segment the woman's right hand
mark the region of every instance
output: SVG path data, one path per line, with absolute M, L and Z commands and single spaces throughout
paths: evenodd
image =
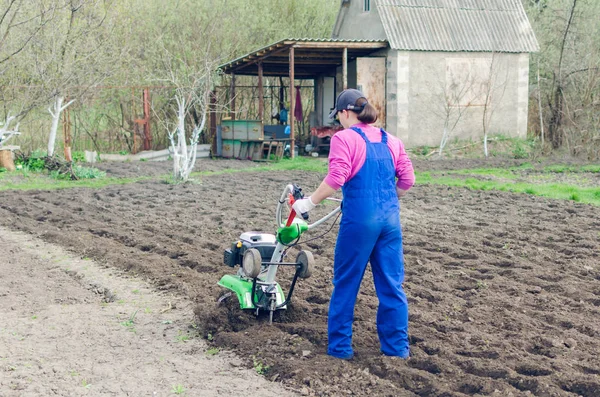
M 408 190 L 399 189 L 401 188 L 396 187 L 396 190 L 398 199 L 399 199 L 406 195 L 407 191 Z

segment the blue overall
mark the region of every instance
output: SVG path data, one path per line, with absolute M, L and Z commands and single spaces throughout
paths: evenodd
M 330 302 L 328 318 L 328 355 L 344 359 L 353 358 L 352 339 L 352 329 L 356 299 L 367 264 L 370 261 L 379 303 L 377 314 L 377 328 L 382 353 L 405 358 L 409 356 L 408 330 L 408 307 L 406 297 L 402 287 L 404 271 L 400 214 L 395 182 L 395 168 L 391 154 L 387 144 L 387 133 L 381 129 L 382 138 L 380 143 L 371 143 L 362 130 L 356 127 L 351 127 L 366 141 L 366 159 L 364 164 L 355 176 L 346 182 L 342 188 L 343 196 L 342 215 L 334 256 L 334 288 Z

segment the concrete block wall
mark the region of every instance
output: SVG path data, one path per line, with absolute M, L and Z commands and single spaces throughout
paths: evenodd
M 447 59 L 482 59 L 491 61 L 493 55 L 494 70 L 492 74 L 497 83 L 492 91 L 493 97 L 487 112 L 492 111 L 487 134 L 501 134 L 517 137 L 525 137 L 527 125 L 528 83 L 528 54 L 428 52 L 390 50 L 388 54 L 387 98 L 387 128 L 389 132 L 401 138 L 407 147 L 427 145 L 432 146 L 439 145 L 443 132 L 444 124 L 444 90 L 446 86 Z M 483 105 L 468 106 L 449 139 L 483 139 Z

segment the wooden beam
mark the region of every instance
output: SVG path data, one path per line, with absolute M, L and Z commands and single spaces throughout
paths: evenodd
M 279 48 L 274 51 L 270 52 L 263 56 L 256 59 L 250 60 L 249 58 L 247 61 L 245 57 L 243 60 L 237 62 L 233 65 L 222 70 L 226 73 L 236 73 L 240 69 L 242 69 L 251 65 L 254 65 L 262 61 L 275 55 L 286 51 L 289 47 L 285 46 Z
M 232 73 L 230 92 L 231 98 L 230 96 L 231 108 L 230 116 L 232 120 L 235 120 L 236 103 L 236 82 L 235 84 L 236 79 L 236 75 Z
M 262 124 L 264 117 L 264 99 L 263 76 L 263 65 L 261 61 L 259 64 L 258 62 L 258 88 L 259 102 L 258 113 L 259 119 Z
M 290 44 L 293 44 L 295 48 L 324 48 L 331 49 L 335 48 L 366 49 L 372 49 L 387 48 L 388 44 L 387 42 L 294 42 L 290 42 Z
M 312 59 L 316 61 L 322 59 L 338 59 L 343 51 L 341 49 L 338 51 L 321 51 L 317 50 L 309 52 L 304 52 L 300 53 L 297 49 L 295 55 L 296 60 L 305 59 Z M 282 54 L 280 55 L 272 56 L 271 59 L 288 59 L 287 54 Z M 367 54 L 371 52 L 366 52 Z
M 346 90 L 348 87 L 348 53 L 347 48 L 344 48 L 342 60 L 343 76 L 343 90 Z
M 217 88 L 215 87 L 211 92 L 210 96 L 209 107 L 209 128 L 211 140 L 212 141 L 211 150 L 213 156 L 217 156 L 217 139 L 216 135 L 217 129 Z
M 290 156 L 293 160 L 294 157 L 295 137 L 295 124 L 294 120 L 295 106 L 295 89 L 294 85 L 295 75 L 295 48 L 291 46 L 289 57 L 289 66 L 290 88 L 290 109 L 288 119 L 290 122 Z

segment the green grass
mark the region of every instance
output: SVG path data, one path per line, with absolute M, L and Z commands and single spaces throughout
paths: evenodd
M 78 187 L 89 188 L 100 188 L 112 185 L 121 185 L 138 182 L 144 180 L 152 179 L 151 177 L 121 178 L 84 179 L 75 181 L 54 179 L 48 174 L 29 172 L 22 174 L 26 177 L 22 179 L 12 178 L 6 173 L 0 174 L 0 191 L 9 190 L 53 190 Z M 17 174 L 19 171 L 15 171 Z
M 435 173 L 453 174 L 462 175 L 472 175 L 491 176 L 505 178 L 514 178 L 518 177 L 520 171 L 536 169 L 529 163 L 524 163 L 519 166 L 500 169 L 501 168 L 483 168 L 442 171 L 435 171 Z M 600 172 L 600 165 L 573 166 L 561 165 L 551 165 L 543 168 L 539 171 L 540 174 L 559 173 L 596 173 Z
M 569 184 L 548 182 L 542 184 L 543 180 L 555 173 L 600 173 L 600 165 L 575 166 L 571 165 L 555 165 L 543 167 L 536 176 L 539 183 L 521 182 L 516 180 L 522 177 L 520 171 L 534 169 L 533 164 L 525 163 L 519 166 L 502 169 L 498 168 L 488 168 L 426 172 L 417 172 L 417 183 L 464 187 L 474 190 L 488 191 L 493 190 L 512 192 L 600 205 L 600 188 L 592 187 L 581 187 Z M 165 178 L 165 176 L 159 177 L 116 178 L 88 179 L 76 181 L 57 180 L 51 179 L 47 174 L 23 171 L 24 179 L 10 178 L 10 173 L 0 173 L 0 190 L 46 190 L 70 188 L 74 187 L 99 188 L 111 185 L 127 184 L 145 180 Z M 327 159 L 321 158 L 298 157 L 294 159 L 285 159 L 272 163 L 266 163 L 253 167 L 215 171 L 205 171 L 192 173 L 190 177 L 199 179 L 209 176 L 230 174 L 244 172 L 252 172 L 301 171 L 327 173 Z M 487 176 L 486 181 L 469 176 Z
M 191 174 L 190 178 L 197 177 L 207 176 L 245 172 L 262 172 L 285 171 L 295 170 L 326 173 L 328 169 L 328 163 L 326 159 L 316 159 L 305 157 L 297 157 L 293 159 L 283 159 L 277 162 L 269 163 L 255 167 L 251 167 L 240 169 L 229 169 L 217 171 L 207 171 L 195 172 Z
M 573 166 L 563 165 L 552 165 L 544 168 L 544 171 L 556 173 L 568 173 L 566 172 L 575 173 L 585 172 L 596 173 L 600 173 L 600 165 Z
M 570 200 L 579 202 L 592 204 L 600 206 L 600 188 L 590 187 L 580 187 L 572 185 L 554 183 L 544 184 L 538 184 L 515 182 L 505 182 L 490 180 L 481 180 L 474 178 L 459 179 L 448 176 L 436 176 L 429 172 L 417 173 L 417 183 L 449 186 L 458 187 L 465 187 L 472 190 L 478 190 L 485 191 L 494 190 L 528 194 L 557 199 Z M 499 170 L 500 175 L 505 170 Z

